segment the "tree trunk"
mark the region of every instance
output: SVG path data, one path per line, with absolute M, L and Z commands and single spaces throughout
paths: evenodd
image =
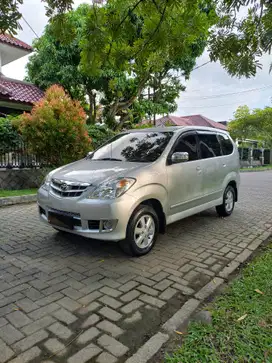
M 155 104 L 159 103 L 161 98 L 161 94 L 162 82 L 164 78 L 167 74 L 167 70 L 163 72 L 155 73 L 154 77 L 153 88 L 153 103 L 155 107 Z M 154 113 L 153 118 L 153 123 L 155 127 L 156 125 L 156 113 Z
M 129 114 L 127 114 L 123 116 L 120 120 L 120 121 L 118 125 L 118 129 L 121 131 L 123 127 L 125 122 L 129 119 Z
M 89 102 L 89 117 L 87 123 L 89 124 L 93 124 L 95 123 L 94 114 L 95 102 L 95 98 L 96 96 L 92 93 L 94 92 L 90 91 L 86 94 L 88 94 Z
M 115 117 L 117 113 L 118 109 L 118 101 L 114 102 L 109 108 L 109 110 L 106 115 L 107 121 L 108 124 L 113 125 L 111 124 L 115 123 L 114 129 L 116 129 L 118 125 L 116 124 Z
M 143 76 L 139 83 L 139 86 L 136 94 L 130 97 L 131 98 L 126 101 L 123 101 L 121 102 L 118 100 L 113 103 L 110 107 L 110 110 L 108 114 L 110 119 L 114 119 L 117 114 L 121 112 L 120 111 L 128 109 L 131 105 L 135 102 L 142 92 L 145 86 L 149 76 L 149 74 L 144 76 Z M 117 125 L 117 128 L 119 128 L 119 125 Z
M 98 122 L 97 121 L 97 114 L 96 99 L 97 95 L 95 94 L 94 93 L 93 100 L 93 115 L 94 123 Z

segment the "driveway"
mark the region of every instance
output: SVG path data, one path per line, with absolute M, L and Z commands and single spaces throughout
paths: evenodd
M 124 362 L 160 328 L 186 301 L 217 276 L 223 276 L 232 261 L 242 261 L 272 232 L 272 171 L 258 173 L 243 173 L 239 201 L 232 217 L 224 219 L 218 217 L 213 209 L 169 226 L 166 234 L 160 237 L 154 249 L 149 255 L 139 258 L 130 258 L 123 254 L 116 244 L 109 244 L 87 240 L 76 236 L 62 235 L 38 221 L 36 204 L 7 207 L 0 209 L 0 362 L 26 363 L 31 362 L 58 362 L 79 363 L 90 362 L 105 363 Z

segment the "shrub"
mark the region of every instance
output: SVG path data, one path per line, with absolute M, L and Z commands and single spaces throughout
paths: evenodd
M 90 137 L 92 140 L 92 145 L 93 149 L 96 149 L 115 135 L 116 133 L 110 129 L 105 126 L 95 125 L 88 125 L 88 133 Z
M 27 143 L 31 152 L 41 157 L 41 159 L 53 165 L 58 166 L 74 161 L 84 156 L 91 148 L 91 140 L 88 134 L 86 124 L 86 115 L 79 102 L 71 100 L 62 87 L 53 84 L 46 92 L 44 98 L 35 104 L 30 114 L 26 113 L 20 116 L 19 130 L 23 138 Z
M 158 126 L 154 125 L 151 121 L 148 123 L 142 123 L 134 125 L 133 126 L 134 129 L 138 129 L 153 128 Z M 171 121 L 167 121 L 162 125 L 159 126 L 161 127 L 166 127 L 175 126 Z
M 132 126 L 133 129 L 140 129 L 151 128 L 155 127 L 153 123 L 152 125 L 151 121 L 150 123 L 146 123 L 138 124 Z
M 0 118 L 0 151 L 3 152 L 9 152 L 17 148 L 21 142 L 21 138 L 16 129 L 13 125 L 12 121 L 15 119 L 15 116 L 10 116 L 6 118 Z

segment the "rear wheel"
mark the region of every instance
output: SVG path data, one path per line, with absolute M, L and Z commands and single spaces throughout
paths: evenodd
M 158 234 L 159 226 L 159 220 L 157 215 L 153 208 L 149 206 L 145 205 L 140 205 L 134 212 L 128 224 L 127 228 L 126 239 L 120 242 L 120 245 L 124 252 L 130 255 L 135 256 L 141 256 L 146 254 L 153 248 Z
M 225 190 L 223 198 L 223 204 L 219 206 L 216 207 L 216 208 L 218 215 L 224 217 L 229 216 L 232 214 L 235 204 L 235 191 L 234 189 L 230 184 Z

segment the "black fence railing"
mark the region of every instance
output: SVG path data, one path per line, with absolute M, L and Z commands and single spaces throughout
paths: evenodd
M 30 153 L 26 143 L 22 141 L 18 141 L 11 146 L 0 146 L 0 168 L 12 169 L 15 168 L 38 168 L 46 166 L 50 166 L 50 164 L 44 160 L 41 159 L 38 155 L 34 155 Z
M 271 150 L 269 149 L 264 149 L 263 154 L 261 149 L 253 149 L 252 152 L 252 161 L 251 158 L 251 149 L 247 147 L 244 148 L 240 147 L 238 149 L 239 151 L 240 159 L 244 164 L 252 162 L 257 165 L 262 164 L 266 165 L 271 164 Z

